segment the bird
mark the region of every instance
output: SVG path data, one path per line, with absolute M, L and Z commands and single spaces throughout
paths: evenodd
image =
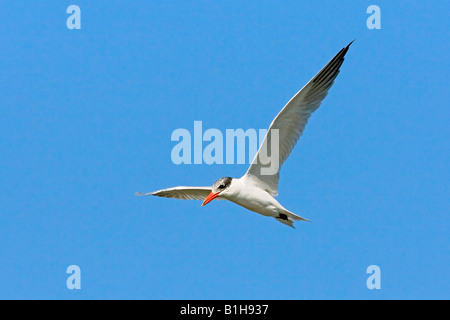
M 274 218 L 278 221 L 294 229 L 294 221 L 311 221 L 284 208 L 275 198 L 278 194 L 278 187 L 281 167 L 288 157 L 302 134 L 312 113 L 318 109 L 338 75 L 346 54 L 354 40 L 336 54 L 301 90 L 297 92 L 283 108 L 271 123 L 263 141 L 246 173 L 240 178 L 224 177 L 219 179 L 211 186 L 200 187 L 190 186 L 179 186 L 146 193 L 137 192 L 136 195 L 143 196 L 154 196 L 187 200 L 203 200 L 202 207 L 209 203 L 214 199 L 230 201 L 247 209 L 265 216 Z M 267 153 L 272 136 L 278 135 L 278 167 L 268 174 L 262 172 L 264 165 L 262 160 L 263 150 Z

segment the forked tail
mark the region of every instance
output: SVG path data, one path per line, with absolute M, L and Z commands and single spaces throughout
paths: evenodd
M 295 228 L 294 226 L 294 222 L 297 221 L 304 221 L 311 222 L 311 221 L 307 219 L 297 215 L 291 212 L 286 210 L 286 212 L 282 213 L 280 213 L 278 217 L 275 217 L 278 221 L 293 228 Z

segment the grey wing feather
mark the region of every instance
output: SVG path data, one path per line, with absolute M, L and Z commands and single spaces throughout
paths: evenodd
M 172 198 L 186 200 L 204 200 L 211 191 L 213 189 L 210 187 L 192 187 L 181 186 L 165 189 L 159 190 L 154 192 L 144 193 L 136 193 L 136 195 L 141 196 L 147 196 L 151 195 L 161 197 Z
M 278 195 L 279 170 L 290 154 L 296 143 L 303 132 L 309 118 L 314 111 L 318 109 L 323 99 L 327 96 L 328 92 L 339 72 L 341 66 L 344 60 L 344 57 L 353 41 L 348 46 L 344 48 L 313 78 L 291 99 L 272 122 L 261 146 L 247 172 L 242 178 L 248 182 L 265 190 L 274 196 Z M 278 129 L 279 141 L 279 160 L 278 167 L 270 174 L 261 174 L 261 168 L 270 168 L 270 165 L 262 165 L 260 158 L 261 149 L 270 150 L 268 143 L 271 139 L 272 133 L 271 129 Z

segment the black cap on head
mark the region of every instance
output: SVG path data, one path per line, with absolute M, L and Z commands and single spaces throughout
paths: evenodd
M 221 192 L 230 186 L 231 182 L 233 178 L 229 177 L 223 177 L 215 182 L 212 189 L 215 192 Z

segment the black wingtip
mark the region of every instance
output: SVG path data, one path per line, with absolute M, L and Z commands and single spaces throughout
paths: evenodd
M 353 40 L 348 44 L 346 48 L 349 48 L 351 45 L 356 39 Z

